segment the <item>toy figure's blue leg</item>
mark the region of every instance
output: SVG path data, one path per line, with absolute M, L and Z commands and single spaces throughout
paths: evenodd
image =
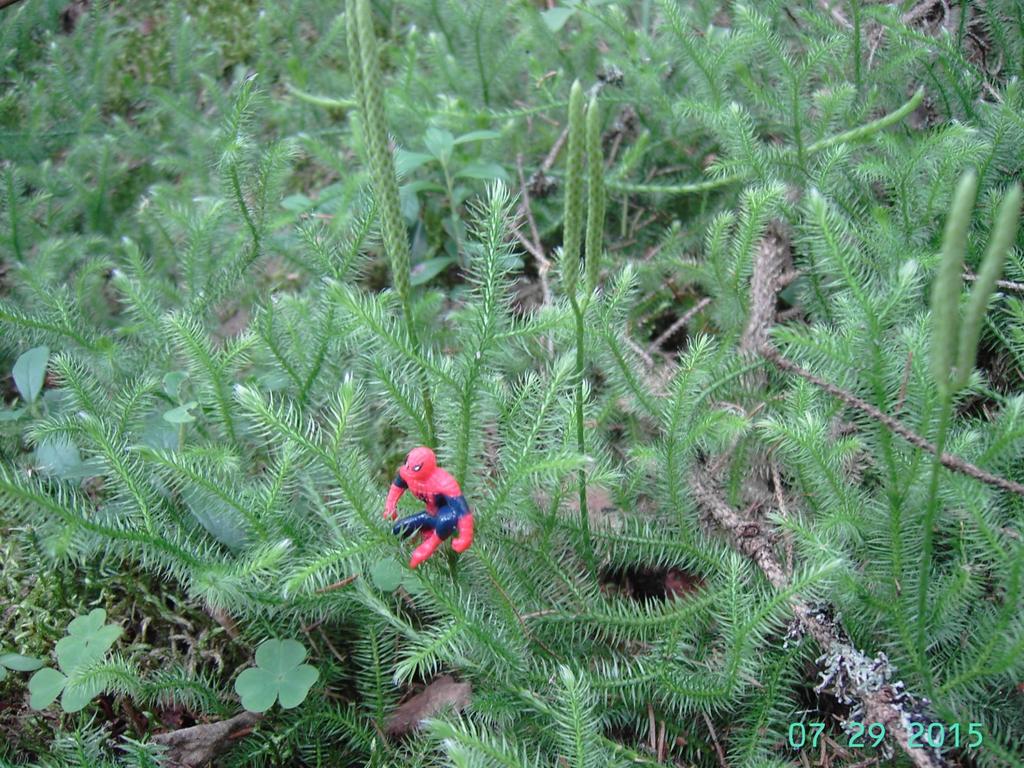
M 394 525 L 392 529 L 393 534 L 400 535 L 404 538 L 412 535 L 416 532 L 422 529 L 435 529 L 436 518 L 425 511 L 420 513 L 400 519 Z
M 458 519 L 458 512 L 449 505 L 445 505 L 439 508 L 434 525 L 434 529 L 440 539 L 445 540 L 456 530 Z

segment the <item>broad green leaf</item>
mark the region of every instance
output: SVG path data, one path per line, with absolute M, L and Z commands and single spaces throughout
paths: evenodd
M 67 682 L 67 676 L 52 668 L 47 667 L 39 670 L 29 679 L 30 705 L 35 709 L 44 709 L 55 701 Z
M 459 136 L 454 139 L 454 144 L 458 145 L 461 144 L 474 141 L 485 140 L 500 138 L 501 133 L 491 130 L 478 130 L 466 133 Z
M 82 476 L 83 463 L 77 446 L 73 443 L 48 439 L 39 444 L 35 452 L 36 458 L 35 462 L 38 469 L 44 474 L 66 479 L 73 479 Z
M 68 389 L 58 388 L 52 388 L 44 391 L 41 400 L 45 405 L 50 416 L 62 415 L 75 409 L 74 396 Z
M 379 560 L 371 567 L 370 576 L 373 583 L 379 590 L 386 592 L 392 592 L 401 584 L 404 576 L 404 568 L 393 558 L 387 557 Z
M 161 414 L 151 413 L 144 419 L 140 442 L 144 445 L 159 450 L 175 450 L 178 446 L 178 429 L 164 420 Z
M 462 205 L 474 192 L 470 187 L 463 184 L 456 184 L 453 190 L 452 197 L 452 205 L 457 206 Z M 461 233 L 467 233 L 466 224 L 460 219 L 456 219 L 455 224 Z M 460 242 L 464 241 L 465 237 L 460 235 Z M 447 223 L 452 220 L 446 219 Z
M 248 537 L 248 530 L 239 512 L 216 495 L 199 486 L 187 485 L 181 490 L 181 496 L 189 510 L 206 531 L 223 544 L 234 550 L 242 548 L 245 544 Z
M 455 143 L 454 136 L 447 130 L 431 126 L 426 131 L 424 137 L 424 142 L 431 155 L 443 164 L 447 163 Z
M 434 155 L 423 153 L 412 152 L 402 149 L 396 151 L 395 162 L 396 172 L 400 175 L 405 175 L 429 162 L 435 160 Z
M 166 394 L 174 400 L 179 400 L 180 385 L 190 376 L 186 371 L 172 371 L 164 375 L 163 380 L 163 387 Z
M 8 673 L 7 669 L 1 666 L 0 667 L 0 682 L 4 681 L 8 675 Z
M 89 640 L 90 648 L 94 649 L 102 655 L 108 651 L 122 634 L 123 630 L 120 626 L 113 624 L 109 624 L 102 627 L 93 634 Z
M 307 664 L 303 664 L 292 670 L 279 684 L 279 700 L 282 708 L 289 709 L 298 706 L 308 695 L 309 690 L 319 677 L 319 669 Z
M 445 187 L 435 181 L 424 179 L 420 179 L 408 182 L 400 187 L 400 192 L 412 195 L 414 198 L 416 193 L 424 191 L 429 191 L 442 193 L 446 191 Z
M 18 419 L 26 412 L 26 408 L 19 408 L 17 409 L 4 409 L 0 410 L 0 423 L 5 422 L 12 422 Z
M 15 384 L 23 400 L 30 403 L 34 402 L 42 387 L 49 357 L 49 349 L 44 346 L 29 349 L 19 357 L 14 366 L 13 373 Z
M 541 17 L 548 28 L 553 32 L 557 32 L 562 28 L 575 12 L 572 8 L 556 7 L 541 12 Z
M 408 224 L 414 224 L 419 218 L 419 214 L 420 206 L 418 198 L 413 187 L 414 182 L 403 186 L 399 188 L 400 209 L 403 217 Z
M 456 172 L 454 176 L 462 178 L 483 179 L 499 179 L 508 182 L 509 178 L 508 174 L 500 164 L 491 162 L 475 162 L 467 165 Z
M 69 673 L 81 665 L 89 663 L 95 659 L 85 638 L 78 636 L 67 636 L 58 640 L 55 646 L 55 651 L 59 666 L 65 673 Z
M 414 264 L 424 260 L 429 248 L 429 244 L 427 235 L 427 231 L 423 221 L 421 220 L 416 222 L 411 247 L 411 257 Z
M 256 664 L 261 668 L 275 675 L 279 675 L 292 670 L 304 661 L 307 652 L 301 643 L 290 639 L 282 640 L 272 639 L 264 642 L 258 648 L 255 656 Z
M 456 260 L 451 257 L 438 257 L 424 261 L 417 265 L 411 270 L 410 279 L 411 284 L 417 286 L 428 282 L 449 267 Z
M 11 652 L 0 654 L 0 666 L 16 671 L 23 672 L 35 671 L 43 666 L 42 660 L 33 657 Z
M 182 424 L 194 422 L 196 418 L 188 411 L 198 405 L 197 401 L 189 401 L 189 402 L 163 413 L 163 419 L 168 422 L 174 424 Z
M 427 589 L 424 587 L 421 575 L 415 571 L 409 570 L 404 576 L 402 585 L 405 590 L 414 596 L 424 595 Z
M 314 206 L 314 202 L 310 198 L 303 194 L 293 194 L 285 197 L 281 201 L 281 207 L 288 211 L 295 212 L 302 212 L 308 210 Z
M 244 670 L 235 681 L 235 691 L 240 696 L 242 705 L 247 710 L 253 712 L 264 712 L 272 706 L 277 696 L 277 687 L 269 674 L 264 670 L 255 667 Z

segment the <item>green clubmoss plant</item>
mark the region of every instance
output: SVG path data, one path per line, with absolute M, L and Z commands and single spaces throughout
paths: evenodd
M 379 212 L 385 250 L 389 258 L 393 282 L 401 304 L 406 323 L 406 331 L 413 345 L 418 346 L 418 335 L 413 314 L 410 278 L 411 266 L 408 240 L 400 209 L 398 187 L 383 105 L 383 84 L 369 0 L 347 0 L 346 7 L 349 30 L 347 36 L 352 73 L 363 119 L 363 134 L 370 166 L 374 196 Z M 431 446 L 435 445 L 434 407 L 430 392 L 430 384 L 425 374 L 420 374 L 426 431 L 425 442 Z

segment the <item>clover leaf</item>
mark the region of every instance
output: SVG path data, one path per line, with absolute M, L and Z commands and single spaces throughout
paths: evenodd
M 122 633 L 121 627 L 106 623 L 106 611 L 98 608 L 86 615 L 77 617 L 68 625 L 68 634 L 56 643 L 55 650 L 60 671 L 50 668 L 39 669 L 29 681 L 30 703 L 33 708 L 42 709 L 48 706 L 61 694 L 61 708 L 68 712 L 80 711 L 98 692 L 89 687 L 67 686 L 76 671 L 101 660 Z
M 20 654 L 11 652 L 0 653 L 0 681 L 4 680 L 7 676 L 7 670 L 22 672 L 26 672 L 38 670 L 43 664 L 42 660 Z
M 256 666 L 244 670 L 236 679 L 235 688 L 245 709 L 252 712 L 265 712 L 279 699 L 282 708 L 289 709 L 298 706 L 306 697 L 309 690 L 319 677 L 319 670 L 311 665 L 302 663 L 306 656 L 306 649 L 298 641 L 290 639 L 282 640 L 272 639 L 264 642 L 257 649 L 255 656 Z
M 105 610 L 97 608 L 85 616 L 79 616 L 68 625 L 68 635 L 56 644 L 56 652 L 60 668 L 68 674 L 78 668 L 102 659 L 105 654 L 122 633 L 121 626 L 105 624 L 106 618 Z

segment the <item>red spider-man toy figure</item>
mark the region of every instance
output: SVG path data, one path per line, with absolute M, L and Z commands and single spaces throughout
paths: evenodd
M 408 454 L 405 464 L 400 467 L 387 496 L 384 517 L 395 521 L 397 514 L 397 502 L 407 488 L 415 497 L 427 505 L 424 511 L 397 521 L 393 527 L 393 533 L 407 537 L 421 529 L 423 533 L 423 541 L 414 551 L 410 560 L 410 567 L 415 568 L 430 557 L 441 543 L 457 530 L 458 535 L 452 542 L 452 549 L 460 554 L 471 545 L 473 536 L 473 517 L 457 481 L 444 469 L 437 467 L 435 454 L 429 447 L 417 447 Z

